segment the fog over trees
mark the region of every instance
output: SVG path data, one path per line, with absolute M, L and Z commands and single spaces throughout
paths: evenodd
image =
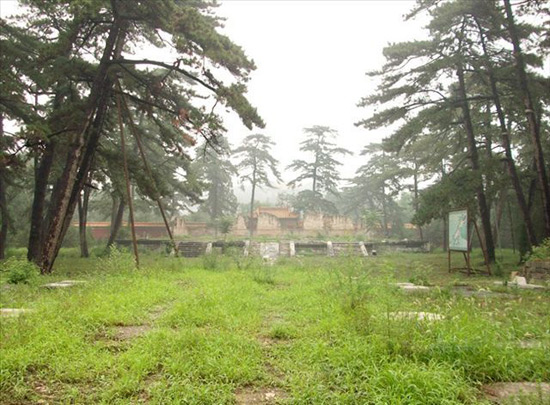
M 326 126 L 327 117 L 320 116 L 300 133 L 268 133 L 260 112 L 247 100 L 247 86 L 256 67 L 250 55 L 224 35 L 215 5 L 209 1 L 156 1 L 88 0 L 47 2 L 26 0 L 18 10 L 19 16 L 0 20 L 1 59 L 0 124 L 0 259 L 10 247 L 26 247 L 28 259 L 37 263 L 44 274 L 51 272 L 61 245 L 78 239 L 82 256 L 88 256 L 87 221 L 111 221 L 109 245 L 128 232 L 123 225 L 131 201 L 138 221 L 161 221 L 183 216 L 207 222 L 215 229 L 241 212 L 251 219 L 259 204 L 284 204 L 298 213 L 311 212 L 347 216 L 368 230 L 379 229 L 378 238 L 415 238 L 441 245 L 448 210 L 467 207 L 479 225 L 489 261 L 495 262 L 498 246 L 518 247 L 521 254 L 550 236 L 550 130 L 550 6 L 543 0 L 515 3 L 508 0 L 464 1 L 417 0 L 404 20 L 425 16 L 428 38 L 389 44 L 384 50 L 385 65 L 356 79 L 377 82 L 377 90 L 357 101 L 364 118 L 355 124 L 367 134 L 356 150 L 350 151 L 339 144 L 339 129 Z M 272 147 L 283 137 L 294 138 L 296 159 L 283 169 Z M 228 110 L 253 132 L 238 143 L 224 123 Z M 352 155 L 360 156 L 362 162 L 350 179 L 341 174 L 341 166 Z M 273 189 L 279 201 L 258 201 L 257 189 Z M 234 188 L 239 182 L 246 187 L 246 200 L 240 209 Z M 384 129 L 387 135 L 381 142 L 369 142 L 369 132 Z M 326 103 L 338 103 L 325 93 Z M 79 233 L 70 224 L 79 223 Z

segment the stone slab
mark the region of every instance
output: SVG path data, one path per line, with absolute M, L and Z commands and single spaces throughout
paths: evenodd
M 524 277 L 519 276 L 515 276 L 511 281 L 510 283 L 513 284 L 515 284 L 519 286 L 526 286 L 527 284 L 526 278 Z
M 394 312 L 390 313 L 390 318 L 396 320 L 409 320 L 430 321 L 434 321 L 443 320 L 444 316 L 436 313 L 422 312 L 403 312 Z
M 32 310 L 23 308 L 0 308 L 0 316 L 5 317 L 17 317 L 21 315 L 26 313 L 33 312 Z
M 335 254 L 333 244 L 331 241 L 327 241 L 327 254 L 329 257 L 333 257 Z
M 364 243 L 365 242 L 359 242 L 359 247 L 361 252 L 363 256 L 369 256 L 368 252 Z
M 519 382 L 496 382 L 498 383 L 487 384 L 482 386 L 482 390 L 488 399 L 499 404 L 504 400 L 517 399 L 527 396 L 531 398 L 541 400 L 540 404 L 547 403 L 550 399 L 550 383 Z M 528 402 L 533 404 L 536 402 Z
M 518 285 L 518 287 L 522 289 L 540 290 L 544 290 L 547 288 L 541 285 L 530 284 L 526 284 L 524 285 Z
M 456 286 L 452 288 L 452 292 L 460 295 L 466 297 L 476 297 L 480 298 L 493 297 L 514 298 L 514 295 L 502 292 L 498 292 L 484 289 L 476 289 L 471 287 L 465 286 Z
M 262 258 L 266 261 L 275 261 L 279 255 L 279 243 L 271 242 L 266 242 L 264 243 L 260 243 L 260 254 Z
M 56 289 L 63 289 L 73 287 L 76 285 L 80 285 L 86 283 L 86 281 L 80 280 L 64 280 L 62 281 L 49 283 L 42 285 L 43 288 Z
M 508 282 L 507 286 L 521 289 L 540 290 L 545 290 L 546 288 L 545 286 L 533 284 L 519 284 Z M 506 286 L 505 285 L 502 281 L 495 281 L 494 285 Z
M 532 339 L 530 340 L 522 340 L 518 342 L 518 346 L 521 348 L 528 349 L 532 349 L 543 348 L 545 344 L 541 341 Z
M 400 286 L 400 288 L 402 291 L 409 292 L 427 292 L 431 289 L 430 288 L 426 286 L 412 285 L 403 285 L 405 286 Z

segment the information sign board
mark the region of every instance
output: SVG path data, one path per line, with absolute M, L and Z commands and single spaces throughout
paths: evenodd
M 469 251 L 468 234 L 469 236 L 468 227 L 468 210 L 457 210 L 449 212 L 448 217 L 448 232 L 449 230 L 448 238 L 449 250 L 461 251 L 465 252 Z

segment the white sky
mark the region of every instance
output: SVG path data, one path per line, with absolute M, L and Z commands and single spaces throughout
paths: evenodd
M 228 136 L 232 146 L 237 146 L 244 137 L 252 133 L 261 133 L 271 136 L 277 144 L 273 154 L 280 162 L 285 182 L 293 178 L 292 173 L 284 173 L 284 168 L 295 158 L 305 158 L 298 149 L 303 137 L 303 128 L 318 125 L 329 126 L 339 132 L 338 145 L 349 149 L 358 155 L 352 158 L 347 157 L 341 170 L 343 177 L 351 177 L 362 162 L 358 154 L 365 144 L 379 141 L 388 134 L 383 130 L 374 132 L 355 127 L 354 123 L 369 115 L 367 110 L 356 106 L 360 98 L 374 91 L 376 85 L 364 73 L 381 67 L 384 62 L 382 50 L 388 43 L 416 39 L 422 36 L 421 23 L 417 21 L 403 22 L 403 17 L 414 5 L 414 0 L 365 0 L 345 1 L 324 0 L 222 0 L 216 14 L 227 18 L 223 32 L 244 49 L 247 55 L 255 61 L 257 67 L 249 84 L 249 98 L 266 123 L 266 128 L 249 131 L 233 113 L 227 119 Z M 0 13 L 3 17 L 14 12 L 17 2 L 13 0 L 0 0 Z
M 277 143 L 274 153 L 281 163 L 281 170 L 295 158 L 304 158 L 298 149 L 303 136 L 303 128 L 315 125 L 325 125 L 339 131 L 338 145 L 352 150 L 357 156 L 345 159 L 341 172 L 344 177 L 351 177 L 363 162 L 357 154 L 366 144 L 379 141 L 388 134 L 383 130 L 374 132 L 355 127 L 354 123 L 367 116 L 368 110 L 356 107 L 360 99 L 375 90 L 376 84 L 364 73 L 381 68 L 384 62 L 382 50 L 388 43 L 422 38 L 422 24 L 418 21 L 403 22 L 403 16 L 415 5 L 413 0 L 386 0 L 326 1 L 308 0 L 299 1 L 283 0 L 221 0 L 217 14 L 227 18 L 224 32 L 254 60 L 257 66 L 249 85 L 249 98 L 266 122 L 266 129 L 248 131 L 234 115 L 227 121 L 229 139 L 234 146 L 246 135 L 259 132 L 271 136 Z M 290 181 L 293 173 L 283 173 L 283 180 Z

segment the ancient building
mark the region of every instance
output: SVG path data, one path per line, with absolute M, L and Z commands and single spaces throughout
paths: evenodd
M 337 236 L 352 235 L 365 231 L 362 227 L 353 223 L 350 218 L 341 216 L 330 216 L 316 213 L 306 214 L 301 218 L 299 214 L 292 211 L 287 207 L 258 207 L 254 212 L 252 218 L 242 215 L 238 215 L 229 235 L 244 237 L 249 236 L 251 228 L 253 235 L 260 236 L 282 237 L 287 236 L 309 236 L 326 235 Z M 187 235 L 196 236 L 212 234 L 212 230 L 207 227 L 205 223 L 186 222 L 183 218 L 175 218 L 174 223 L 174 236 L 180 236 Z
M 307 213 L 303 217 L 286 207 L 258 207 L 251 218 L 239 214 L 236 218 L 229 235 L 237 237 L 249 237 L 251 228 L 254 236 L 283 237 L 313 237 L 321 235 L 326 236 L 342 236 L 359 234 L 364 235 L 365 230 L 362 226 L 353 223 L 350 218 L 342 216 L 332 216 L 315 213 Z M 186 221 L 183 217 L 174 217 L 172 221 L 172 232 L 175 238 L 180 238 L 186 236 L 215 236 L 215 230 L 209 223 L 205 222 Z M 159 239 L 168 237 L 166 230 L 163 223 L 136 222 L 136 236 L 141 239 Z M 110 231 L 110 222 L 89 222 L 88 226 L 94 239 L 107 239 Z M 124 222 L 123 227 L 128 226 Z

